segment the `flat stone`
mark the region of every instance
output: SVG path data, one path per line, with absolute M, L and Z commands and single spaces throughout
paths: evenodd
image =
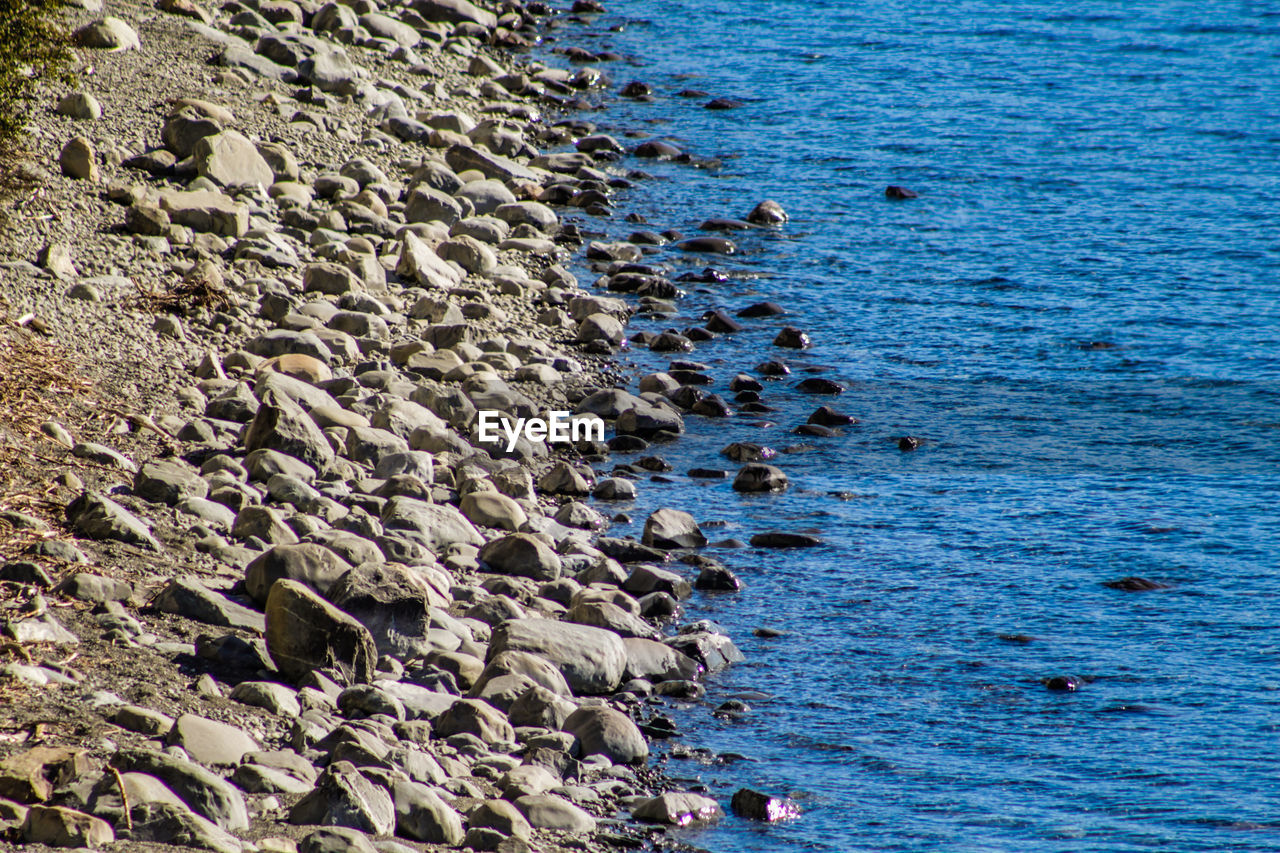
M 52 847 L 69 847 L 73 848 L 96 847 L 115 842 L 115 835 L 110 825 L 101 819 L 67 808 L 36 805 L 29 809 L 21 829 L 22 837 L 28 843 L 45 844 Z
M 168 744 L 182 747 L 194 760 L 203 764 L 229 766 L 237 765 L 246 753 L 258 750 L 259 746 L 251 737 L 235 726 L 189 714 L 183 714 L 177 718 L 166 739 Z
M 723 816 L 723 812 L 716 801 L 694 793 L 668 792 L 640 803 L 631 810 L 632 817 L 641 821 L 678 826 L 683 826 L 715 820 Z

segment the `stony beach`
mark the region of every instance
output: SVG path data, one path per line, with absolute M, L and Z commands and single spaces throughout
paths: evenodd
M 612 58 L 571 46 L 574 28 L 599 7 L 439 0 L 124 3 L 78 0 L 67 11 L 77 44 L 72 79 L 44 84 L 15 178 L 0 254 L 4 360 L 0 399 L 5 437 L 0 566 L 0 843 L 24 847 L 246 851 L 560 850 L 671 847 L 670 829 L 729 813 L 764 821 L 790 815 L 788 804 L 748 790 L 722 804 L 668 778 L 653 746 L 677 733 L 663 705 L 701 697 L 700 679 L 743 658 L 718 625 L 682 620 L 682 601 L 705 590 L 737 591 L 732 568 L 698 552 L 709 539 L 681 507 L 652 512 L 639 539 L 610 536 L 608 528 L 662 458 L 613 467 L 609 455 L 677 440 L 686 417 L 726 417 L 732 408 L 685 353 L 781 308 L 764 302 L 691 328 L 626 333 L 629 318 L 674 316 L 681 289 L 643 250 L 669 242 L 713 258 L 734 251 L 730 239 L 638 230 L 625 243 L 594 240 L 593 217 L 622 217 L 637 158 L 694 159 L 670 144 L 600 134 L 581 112 L 608 87 L 644 99 L 648 88 L 610 70 Z M 482 442 L 480 414 L 530 419 L 559 411 L 608 422 L 608 440 Z M 761 493 L 789 487 L 766 447 L 738 443 L 725 450 L 738 469 L 697 471 Z M 672 355 L 670 370 L 641 377 L 633 394 L 614 354 L 624 345 Z M 742 218 L 706 222 L 706 235 L 784 224 L 786 212 L 767 201 Z M 757 378 L 743 373 L 728 389 L 744 412 L 764 411 Z M 850 420 L 824 407 L 799 432 L 817 436 Z M 792 547 L 816 542 L 805 534 L 761 533 L 755 546 Z M 528 55 L 548 37 L 568 68 L 547 67 Z M 803 349 L 808 336 L 786 326 L 774 344 Z M 599 279 L 579 282 L 567 267 L 582 258 Z M 785 375 L 786 365 L 764 354 L 759 374 Z M 801 392 L 835 393 L 817 377 Z

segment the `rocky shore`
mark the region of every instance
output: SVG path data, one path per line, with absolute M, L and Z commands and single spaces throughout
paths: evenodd
M 664 776 L 650 746 L 675 734 L 663 704 L 701 696 L 700 678 L 743 659 L 718 625 L 682 621 L 682 601 L 702 590 L 737 591 L 733 571 L 699 551 L 708 541 L 691 513 L 665 508 L 648 515 L 640 539 L 611 536 L 607 528 L 662 460 L 648 455 L 610 470 L 610 456 L 677 439 L 687 414 L 719 418 L 731 412 L 695 361 L 642 377 L 634 395 L 612 356 L 624 344 L 677 355 L 780 309 L 765 302 L 688 329 L 626 334 L 631 316 L 674 316 L 681 290 L 644 250 L 672 241 L 690 253 L 732 253 L 731 240 L 637 231 L 626 242 L 593 241 L 593 225 L 643 173 L 628 170 L 623 156 L 693 159 L 670 144 L 649 140 L 629 149 L 576 114 L 610 80 L 608 56 L 560 46 L 570 71 L 533 61 L 526 50 L 600 8 L 589 0 L 559 11 L 537 2 L 233 0 L 216 7 L 183 0 L 143 4 L 79 0 L 67 11 L 78 42 L 74 81 L 44 86 L 0 247 L 3 329 L 0 614 L 0 839 L 25 848 L 163 849 L 162 844 L 220 851 L 588 850 L 673 846 L 666 831 L 730 811 L 762 820 L 788 816 L 787 804 L 750 790 L 721 804 Z M 560 410 L 609 422 L 608 441 L 484 443 L 477 428 L 481 411 L 528 419 Z M 736 490 L 767 492 L 788 488 L 766 447 L 732 444 Z M 709 233 L 784 224 L 783 208 L 766 201 L 745 218 L 707 223 Z M 742 411 L 761 411 L 759 380 L 742 374 L 729 387 Z M 800 433 L 818 435 L 849 420 L 824 407 Z M 761 548 L 815 544 L 799 534 L 759 533 Z M 600 280 L 579 283 L 568 267 L 583 256 Z M 808 336 L 786 326 L 774 344 L 802 349 Z M 782 362 L 765 361 L 759 374 L 785 375 Z M 647 87 L 631 82 L 621 94 L 643 99 Z

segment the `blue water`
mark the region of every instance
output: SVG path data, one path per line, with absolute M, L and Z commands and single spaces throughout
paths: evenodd
M 678 709 L 686 745 L 748 756 L 738 763 L 665 762 L 669 773 L 705 785 L 724 803 L 743 784 L 794 798 L 805 811 L 798 821 L 766 828 L 734 818 L 679 838 L 722 853 L 770 850 L 1280 850 L 1280 26 L 1280 4 L 1259 2 L 849 2 L 781 0 L 612 0 L 610 14 L 562 31 L 563 43 L 617 51 L 629 59 L 606 67 L 617 85 L 639 78 L 655 87 L 655 103 L 610 100 L 609 110 L 587 115 L 609 132 L 643 131 L 724 163 L 719 170 L 627 160 L 658 177 L 620 196 L 615 218 L 585 218 L 583 226 L 626 237 L 625 211 L 693 235 L 704 217 L 743 216 L 761 198 L 779 200 L 793 218 L 785 230 L 734 235 L 743 252 L 726 260 L 657 253 L 676 273 L 714 264 L 737 274 L 728 284 L 692 285 L 679 318 L 632 328 L 688 328 L 706 308 L 774 299 L 793 313 L 702 345 L 689 357 L 708 364 L 726 398 L 728 378 L 775 354 L 797 372 L 765 389 L 772 426 L 749 414 L 718 422 L 689 416 L 686 440 L 657 450 L 677 466 L 669 484 L 642 484 L 631 533 L 654 506 L 691 508 L 716 540 L 770 529 L 819 530 L 825 546 L 800 552 L 711 549 L 745 579 L 744 593 L 695 599 L 687 617 L 713 617 L 729 629 L 750 661 L 710 679 L 708 699 Z M 734 439 L 813 449 L 778 456 L 793 485 L 783 495 L 747 497 L 682 475 L 690 466 L 733 467 L 716 452 Z M 801 438 L 788 432 L 822 402 L 862 419 L 841 438 Z M 849 386 L 834 402 L 792 390 L 807 365 Z M 769 692 L 740 723 L 713 719 L 713 706 L 744 689 Z M 687 87 L 746 102 L 742 109 L 716 113 L 672 94 Z M 809 330 L 816 346 L 801 354 L 768 344 L 784 322 Z M 1162 592 L 1121 592 L 1101 583 L 1134 574 L 1169 584 Z M 1077 693 L 1049 693 L 1040 679 L 1065 674 L 1085 680 Z M 663 368 L 664 359 L 640 350 L 629 357 L 639 372 Z M 918 190 L 915 201 L 886 201 L 888 183 Z M 899 452 L 895 438 L 910 434 L 927 440 L 918 452 Z M 751 636 L 761 624 L 787 631 L 779 640 Z

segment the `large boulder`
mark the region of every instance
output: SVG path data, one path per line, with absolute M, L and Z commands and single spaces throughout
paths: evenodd
M 621 682 L 627 661 L 626 650 L 621 638 L 613 632 L 597 628 L 545 619 L 531 618 L 512 620 L 502 623 L 493 630 L 487 657 L 491 660 L 503 651 L 526 651 L 539 656 L 556 665 L 575 694 L 602 694 L 612 692 Z
M 266 643 L 268 652 L 278 669 L 289 678 L 299 680 L 313 670 L 334 667 L 347 674 L 350 681 L 356 683 L 368 682 L 373 678 L 378 655 L 376 646 L 370 632 L 356 620 L 324 600 L 307 586 L 292 580 L 278 580 L 271 588 L 266 605 Z
M 466 0 L 413 0 L 412 7 L 427 21 L 453 24 L 472 23 L 491 29 L 497 27 L 497 20 L 495 15 Z
M 192 148 L 192 156 L 199 174 L 220 186 L 237 187 L 271 186 L 276 178 L 270 166 L 251 141 L 235 130 L 228 130 L 200 138 Z
M 396 496 L 387 501 L 381 514 L 381 522 L 387 531 L 403 531 L 437 555 L 450 545 L 462 543 L 479 547 L 484 544 L 484 540 L 472 524 L 455 508 L 444 505 L 433 504 L 403 496 Z
M 312 792 L 306 795 L 289 811 L 290 823 L 307 825 L 314 824 L 346 827 L 376 835 L 391 835 L 396 828 L 396 813 L 390 793 L 386 789 L 367 780 L 352 763 L 338 760 L 325 769 Z
M 479 559 L 492 570 L 504 574 L 544 581 L 559 579 L 562 564 L 558 555 L 538 537 L 531 534 L 514 533 L 489 542 L 479 551 Z
M 579 708 L 565 720 L 562 730 L 574 736 L 580 757 L 600 755 L 617 764 L 632 764 L 644 762 L 649 756 L 648 746 L 638 727 L 622 712 L 606 707 L 589 706 Z
M 334 459 L 335 454 L 326 437 L 312 418 L 292 399 L 282 394 L 267 392 L 263 396 L 260 407 L 244 434 L 245 449 L 249 452 L 265 448 L 277 451 L 300 460 L 318 469 L 326 468 Z
M 398 564 L 388 563 L 364 563 L 343 574 L 330 589 L 327 596 L 333 604 L 365 626 L 371 633 L 380 653 L 403 657 L 417 652 L 425 654 L 435 648 L 425 638 L 431 627 L 430 607 L 448 607 L 451 602 L 446 591 L 431 585 L 425 576 Z
M 277 580 L 286 579 L 302 583 L 323 595 L 327 593 L 336 581 L 351 569 L 350 565 L 337 554 L 322 545 L 311 543 L 279 545 L 264 552 L 250 562 L 245 571 L 245 587 L 250 596 L 260 604 L 265 603 L 272 586 Z
M 436 736 L 442 738 L 461 733 L 472 734 L 486 743 L 506 743 L 515 741 L 515 731 L 504 714 L 487 703 L 478 699 L 462 699 L 455 702 L 434 721 L 434 731 Z

